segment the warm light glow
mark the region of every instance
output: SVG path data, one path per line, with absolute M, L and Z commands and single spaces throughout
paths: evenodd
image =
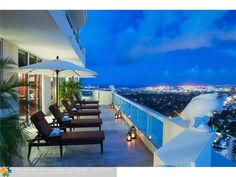
M 131 138 L 131 133 L 128 133 L 127 136 L 127 141 L 131 141 L 132 137 Z
M 123 117 L 122 116 L 120 109 L 117 113 L 118 117 L 119 118 Z
M 109 109 L 113 109 L 114 108 L 114 104 L 113 103 L 109 105 Z
M 136 133 L 135 132 L 131 132 L 131 138 L 134 139 L 136 138 Z
M 195 85 L 182 85 L 177 87 L 184 89 L 189 89 L 187 90 L 192 89 L 206 88 L 209 87 L 210 88 L 214 86 L 209 86 Z

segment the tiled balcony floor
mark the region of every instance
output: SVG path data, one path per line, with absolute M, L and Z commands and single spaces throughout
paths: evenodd
M 103 120 L 102 130 L 105 132 L 104 149 L 104 153 L 102 155 L 100 152 L 100 145 L 78 145 L 63 147 L 63 156 L 64 157 L 60 158 L 60 154 L 59 147 L 40 147 L 38 150 L 37 147 L 33 147 L 31 152 L 30 161 L 27 160 L 27 147 L 23 148 L 23 159 L 16 160 L 15 166 L 34 166 L 41 167 L 45 166 L 54 167 L 63 167 L 67 166 L 72 167 L 98 167 L 102 166 L 109 167 L 144 166 L 152 166 L 153 162 L 153 155 L 139 139 L 131 142 L 127 142 L 125 138 L 128 131 L 128 127 L 126 123 L 122 120 L 116 121 L 114 118 L 115 111 L 109 110 L 107 107 L 103 106 L 99 109 L 103 112 L 102 113 L 101 117 Z M 76 131 L 88 130 L 88 128 L 84 129 L 80 128 L 75 130 Z M 89 130 L 93 130 L 97 128 L 89 128 Z

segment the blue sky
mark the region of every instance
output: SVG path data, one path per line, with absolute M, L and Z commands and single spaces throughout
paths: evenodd
M 116 86 L 132 86 L 161 85 L 165 84 L 172 85 L 192 84 L 199 85 L 236 85 L 236 11 L 163 11 L 88 11 L 88 15 L 87 24 L 82 28 L 80 33 L 82 46 L 86 48 L 86 67 L 99 73 L 96 79 L 84 79 L 83 84 L 99 85 L 103 86 L 113 84 Z

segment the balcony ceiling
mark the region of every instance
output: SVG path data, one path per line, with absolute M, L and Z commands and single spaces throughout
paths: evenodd
M 77 55 L 70 43 L 69 40 L 63 33 L 54 21 L 49 12 L 50 11 L 36 11 L 38 10 L 30 11 L 12 11 L 0 11 L 0 16 L 1 20 L 0 27 L 0 37 L 6 39 L 11 42 L 15 44 L 20 48 L 24 49 L 44 59 L 54 59 L 58 56 L 63 59 L 67 59 L 77 64 L 83 65 L 80 59 L 79 60 Z
M 87 15 L 86 11 L 81 10 L 77 11 L 79 10 L 70 10 L 68 11 L 70 15 L 73 22 L 77 29 L 80 28 L 85 24 L 87 19 Z

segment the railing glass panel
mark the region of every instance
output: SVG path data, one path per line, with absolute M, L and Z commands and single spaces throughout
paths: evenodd
M 144 111 L 140 110 L 138 110 L 138 126 L 139 128 L 147 138 L 148 136 L 148 130 L 147 132 L 148 128 L 148 119 L 147 115 L 148 116 Z
M 159 120 L 151 116 L 148 116 L 150 128 L 149 129 L 149 136 L 151 136 L 151 140 L 154 145 L 159 148 L 160 147 L 162 146 L 163 138 L 162 139 L 163 135 L 163 123 Z
M 92 97 L 93 93 L 93 91 L 91 90 L 81 90 L 81 96 L 86 97 Z
M 134 125 L 143 133 L 146 138 L 150 139 L 153 145 L 157 148 L 161 147 L 163 142 L 163 122 L 155 117 L 149 114 L 150 110 L 144 106 L 137 103 L 121 96 L 116 94 L 113 94 L 113 103 L 118 106 L 119 109 L 129 118 L 133 125 Z

